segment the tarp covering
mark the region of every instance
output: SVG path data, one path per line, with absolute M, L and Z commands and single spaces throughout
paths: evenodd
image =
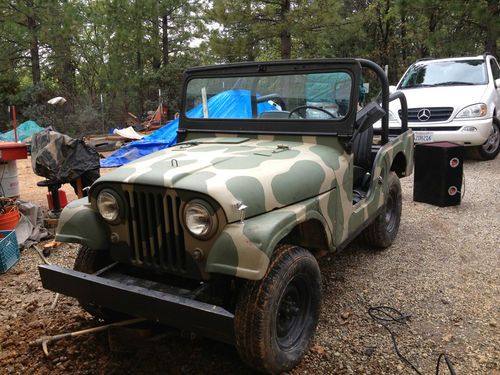
M 30 120 L 25 122 L 17 126 L 17 130 L 18 140 L 22 142 L 29 138 L 34 134 L 45 129 L 41 127 L 35 122 Z M 4 141 L 15 142 L 14 130 L 11 130 L 0 135 L 0 140 Z
M 145 136 L 144 135 L 137 133 L 132 126 L 122 129 L 114 129 L 113 134 L 119 135 L 120 136 L 124 138 L 137 140 L 141 139 Z
M 132 142 L 124 146 L 107 158 L 101 160 L 101 167 L 106 168 L 117 167 L 152 153 L 171 146 L 176 143 L 179 119 L 176 119 L 149 135 L 140 140 Z M 250 90 L 230 90 L 217 94 L 208 100 L 208 112 L 210 118 L 251 118 L 252 114 L 251 107 L 250 94 Z M 187 117 L 196 118 L 203 118 L 203 112 L 202 103 L 187 112 Z M 266 102 L 258 104 L 257 113 L 275 110 L 273 106 Z
M 72 138 L 47 128 L 33 136 L 31 150 L 32 169 L 37 175 L 42 176 L 49 180 L 58 181 L 62 183 L 70 182 L 85 174 L 97 171 L 97 178 L 99 175 L 99 153 L 92 147 L 87 146 L 82 140 Z M 91 185 L 85 181 L 83 187 Z

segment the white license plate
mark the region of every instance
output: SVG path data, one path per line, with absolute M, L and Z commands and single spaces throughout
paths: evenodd
M 415 131 L 414 134 L 414 142 L 417 143 L 433 142 L 433 132 L 423 131 Z

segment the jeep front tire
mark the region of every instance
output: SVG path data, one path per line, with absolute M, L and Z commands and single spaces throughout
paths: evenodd
M 275 374 L 290 370 L 298 364 L 307 350 L 314 334 L 319 319 L 321 300 L 321 276 L 316 259 L 310 252 L 301 247 L 289 245 L 280 245 L 275 251 L 265 276 L 260 280 L 247 282 L 240 291 L 235 314 L 235 326 L 236 346 L 240 356 L 248 365 L 258 370 Z
M 109 256 L 107 251 L 103 250 L 97 250 L 81 245 L 79 248 L 73 269 L 77 271 L 89 274 L 92 274 L 101 269 L 111 264 L 112 260 Z M 103 307 L 92 302 L 78 300 L 81 307 L 86 311 L 95 317 L 102 320 L 111 322 L 123 319 L 127 317 L 126 315 Z

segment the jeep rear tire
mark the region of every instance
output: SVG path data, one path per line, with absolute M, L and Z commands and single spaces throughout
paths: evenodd
M 487 140 L 483 145 L 479 146 L 473 148 L 473 155 L 476 159 L 483 160 L 493 160 L 498 155 L 500 148 L 500 137 L 499 122 L 495 119 L 492 124 L 493 128 L 492 132 Z
M 290 370 L 300 362 L 308 348 L 314 334 L 319 319 L 321 300 L 321 276 L 317 262 L 313 255 L 305 249 L 297 246 L 287 245 L 281 245 L 275 251 L 265 276 L 259 281 L 249 281 L 243 286 L 238 298 L 235 315 L 235 325 L 236 347 L 241 358 L 250 366 L 258 370 L 275 374 Z
M 85 246 L 81 245 L 78 251 L 77 257 L 76 257 L 73 270 L 89 274 L 92 274 L 112 263 L 107 251 L 101 250 L 95 250 Z M 86 311 L 95 317 L 110 322 L 122 319 L 126 317 L 126 315 L 122 314 L 87 301 L 78 300 L 81 307 Z
M 385 248 L 391 245 L 395 239 L 397 235 L 400 223 L 402 208 L 402 195 L 400 181 L 395 172 L 390 172 L 387 183 L 388 185 L 388 192 L 386 195 L 383 212 L 364 230 L 363 237 L 368 244 L 379 248 Z

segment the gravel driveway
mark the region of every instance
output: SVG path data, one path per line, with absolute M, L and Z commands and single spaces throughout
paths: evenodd
M 400 351 L 425 374 L 434 374 L 438 353 L 447 352 L 458 374 L 500 374 L 499 288 L 500 240 L 500 157 L 490 162 L 465 161 L 466 190 L 461 206 L 440 208 L 412 201 L 413 177 L 403 179 L 403 215 L 399 235 L 393 246 L 384 251 L 373 251 L 361 243 L 355 243 L 339 255 L 321 259 L 324 298 L 321 318 L 316 337 L 309 352 L 292 374 L 412 374 L 412 370 L 396 357 L 388 331 L 372 321 L 367 312 L 369 306 L 388 305 L 412 316 L 407 325 L 395 328 Z M 198 338 L 192 339 L 170 334 L 153 344 L 148 344 L 130 353 L 111 352 L 106 333 L 64 340 L 49 345 L 50 355 L 47 359 L 39 346 L 30 347 L 28 343 L 42 336 L 93 327 L 98 323 L 81 310 L 74 299 L 61 297 L 55 309 L 50 308 L 54 294 L 41 288 L 36 266 L 41 261 L 33 249 L 22 252 L 21 261 L 7 273 L 0 276 L 0 374 L 37 374 L 196 374 L 251 373 L 239 360 L 234 348 L 206 339 Z M 76 254 L 76 245 L 63 245 L 48 258 L 52 263 L 71 266 Z

